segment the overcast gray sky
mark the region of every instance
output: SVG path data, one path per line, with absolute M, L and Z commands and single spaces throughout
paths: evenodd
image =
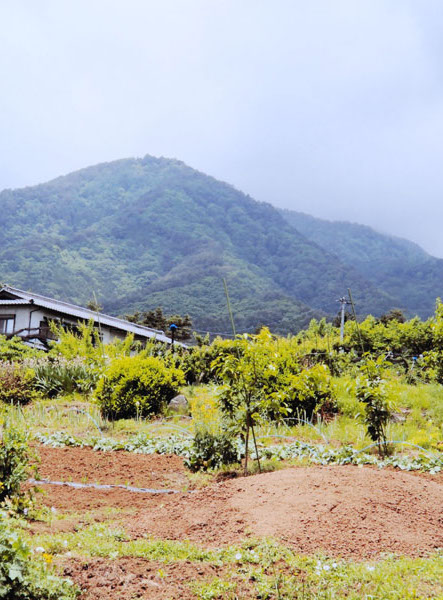
M 443 258 L 443 5 L 439 0 L 16 0 L 0 2 L 0 189 L 31 185 L 97 162 L 148 154 L 179 158 L 193 167 L 228 182 L 257 199 L 326 218 L 352 220 L 416 241 L 429 251 Z

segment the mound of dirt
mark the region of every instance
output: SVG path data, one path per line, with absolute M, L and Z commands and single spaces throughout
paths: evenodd
M 322 550 L 331 555 L 356 558 L 373 556 L 382 552 L 420 556 L 443 546 L 443 476 L 433 477 L 367 467 L 344 466 L 312 467 L 294 468 L 216 483 L 198 491 L 157 496 L 117 490 L 76 489 L 46 486 L 44 502 L 63 511 L 81 512 L 98 511 L 98 516 L 109 507 L 127 510 L 116 511 L 129 535 L 135 538 L 150 535 L 168 539 L 189 539 L 203 545 L 217 546 L 239 542 L 247 537 L 269 536 L 277 538 L 300 553 L 310 553 Z M 143 487 L 180 489 L 187 480 L 181 460 L 177 457 L 135 455 L 123 452 L 102 453 L 84 449 L 57 449 L 41 448 L 41 476 L 50 479 L 81 481 L 85 479 L 101 483 L 127 483 Z
M 310 553 L 322 550 L 334 556 L 366 557 L 385 552 L 413 555 L 422 555 L 443 546 L 443 487 L 441 478 L 435 481 L 406 473 L 348 466 L 294 468 L 228 481 L 185 496 L 169 498 L 162 506 L 152 506 L 148 514 L 140 514 L 139 519 L 132 529 L 134 536 L 148 533 L 174 538 L 186 538 L 213 545 L 236 542 L 248 536 L 268 536 L 278 538 L 300 553 Z

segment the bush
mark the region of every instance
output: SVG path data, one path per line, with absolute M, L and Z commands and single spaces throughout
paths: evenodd
M 0 361 L 6 361 L 10 362 L 15 361 L 20 361 L 27 358 L 31 358 L 39 356 L 43 352 L 31 348 L 25 344 L 23 342 L 20 337 L 16 336 L 10 339 L 6 338 L 6 336 L 0 335 Z
M 7 525 L 5 514 L 0 513 L 0 600 L 73 600 L 79 595 L 79 590 L 68 580 L 57 577 L 47 565 L 53 558 L 45 553 L 40 560 L 33 555 L 31 549 L 21 538 L 18 532 Z
M 34 389 L 35 373 L 32 369 L 17 363 L 13 364 L 6 362 L 0 362 L 0 401 L 7 403 L 20 404 L 26 404 L 35 399 L 38 395 Z
M 218 468 L 224 465 L 228 465 L 240 462 L 239 451 L 233 439 L 225 432 L 215 434 L 208 431 L 197 431 L 194 437 L 193 444 L 190 455 L 185 461 L 185 465 L 192 471 L 205 470 Z
M 415 371 L 420 375 L 422 380 L 427 381 L 434 381 L 443 385 L 443 350 L 434 350 L 429 352 L 425 352 L 417 361 Z
M 21 484 L 28 479 L 29 473 L 29 469 L 28 435 L 12 427 L 4 426 L 0 433 L 0 504 L 5 504 L 7 501 L 15 509 L 20 511 L 30 505 L 31 496 L 30 492 L 26 493 L 21 491 Z
M 87 393 L 93 390 L 99 377 L 99 371 L 90 366 L 86 365 L 82 360 L 76 359 L 68 361 L 62 358 L 51 360 L 37 363 L 35 367 L 35 387 L 44 394 L 49 397 L 53 397 L 64 392 L 68 394 L 74 392 Z
M 311 419 L 316 413 L 325 414 L 329 414 L 337 411 L 334 391 L 329 370 L 326 365 L 317 364 L 310 368 L 302 371 L 297 375 L 288 375 L 281 391 L 284 404 L 291 410 L 291 416 L 296 416 L 302 413 L 306 419 Z
M 118 358 L 110 364 L 99 381 L 96 390 L 96 398 L 103 416 L 113 419 L 123 418 L 142 417 L 161 413 L 168 401 L 178 393 L 180 385 L 184 385 L 184 376 L 181 370 L 173 368 L 167 368 L 161 360 L 155 357 L 135 357 Z
M 224 340 L 217 338 L 210 344 L 204 344 L 191 348 L 182 355 L 180 367 L 184 372 L 188 384 L 206 384 L 218 380 L 217 371 L 213 366 L 214 361 L 217 359 L 222 362 L 227 358 L 233 355 L 238 356 L 242 351 L 242 347 L 236 341 L 230 340 Z

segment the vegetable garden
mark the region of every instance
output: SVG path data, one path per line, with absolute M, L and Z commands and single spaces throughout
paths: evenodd
M 435 315 L 426 321 L 367 320 L 347 322 L 342 342 L 337 329 L 324 320 L 312 321 L 308 329 L 288 338 L 273 335 L 265 328 L 255 335 L 242 335 L 230 340 L 197 338 L 196 347 L 169 349 L 154 343 L 140 349 L 131 339 L 103 347 L 91 324 L 85 324 L 79 335 L 59 330 L 60 342 L 43 354 L 15 340 L 0 339 L 0 420 L 2 424 L 0 451 L 0 555 L 0 598 L 213 598 L 439 598 L 443 596 L 442 520 L 443 422 L 443 304 L 438 300 Z M 179 392 L 188 399 L 188 407 L 177 412 L 168 404 Z

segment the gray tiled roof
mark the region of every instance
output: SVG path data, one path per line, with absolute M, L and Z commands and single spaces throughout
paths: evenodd
M 49 298 L 42 295 L 24 291 L 7 285 L 4 285 L 0 290 L 0 295 L 3 291 L 16 297 L 12 299 L 0 299 L 0 305 L 5 306 L 19 304 L 32 304 L 36 306 L 43 307 L 68 316 L 82 319 L 87 321 L 93 319 L 95 322 L 139 336 L 164 342 L 171 343 L 171 339 L 165 335 L 163 331 L 157 330 L 122 319 L 101 313 L 69 303 Z

